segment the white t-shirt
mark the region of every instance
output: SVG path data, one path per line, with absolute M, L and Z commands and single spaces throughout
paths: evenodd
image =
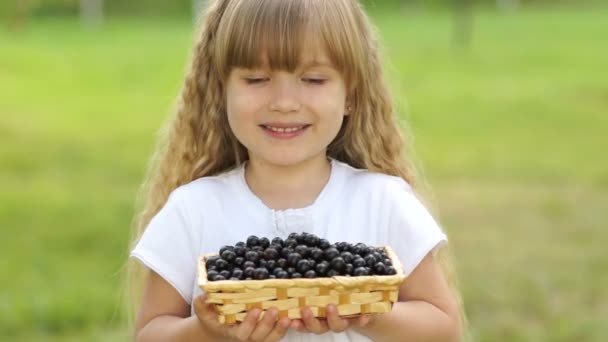
M 151 221 L 131 255 L 161 276 L 176 289 L 188 303 L 203 292 L 197 285 L 197 258 L 203 254 L 217 252 L 223 245 L 233 245 L 251 235 L 272 239 L 275 235 L 284 239 L 291 233 L 309 232 L 333 242 L 363 242 L 372 246 L 391 245 L 404 267 L 405 275 L 410 274 L 424 257 L 438 245 L 447 241 L 447 237 L 427 210 L 415 196 L 408 184 L 400 178 L 353 168 L 346 164 L 332 159 L 330 179 L 313 204 L 304 208 L 281 210 L 270 209 L 251 191 L 246 182 L 243 166 L 217 176 L 200 178 L 173 191 L 165 205 Z M 282 341 L 371 341 L 366 337 L 350 330 L 340 333 L 328 333 L 323 335 L 303 334 L 291 329 Z

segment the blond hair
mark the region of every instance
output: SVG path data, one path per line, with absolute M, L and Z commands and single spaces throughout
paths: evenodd
M 201 20 L 201 28 L 191 64 L 175 111 L 161 133 L 156 150 L 149 165 L 147 176 L 140 193 L 141 209 L 135 219 L 131 248 L 135 244 L 154 215 L 160 210 L 173 190 L 198 178 L 218 174 L 236 167 L 248 159 L 247 150 L 237 140 L 228 125 L 224 85 L 233 67 L 253 67 L 261 65 L 260 54 L 265 52 L 270 69 L 294 71 L 299 64 L 303 48 L 316 45 L 325 51 L 335 67 L 345 78 L 348 91 L 347 98 L 351 109 L 334 141 L 328 146 L 327 155 L 356 167 L 400 177 L 411 185 L 415 184 L 414 170 L 407 157 L 405 143 L 383 75 L 377 35 L 358 1 L 354 0 L 209 0 L 207 10 Z M 129 267 L 131 275 L 136 264 L 132 262 Z

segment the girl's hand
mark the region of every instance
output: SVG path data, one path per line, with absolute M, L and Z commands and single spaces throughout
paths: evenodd
M 336 306 L 331 304 L 326 307 L 327 319 L 318 319 L 314 317 L 312 312 L 307 306 L 301 310 L 302 319 L 292 321 L 291 328 L 298 330 L 297 331 L 318 334 L 322 334 L 330 331 L 338 333 L 343 331 L 350 327 L 364 327 L 368 325 L 373 318 L 369 315 L 363 315 L 358 317 L 348 318 L 341 318 L 338 313 Z
M 262 320 L 258 321 L 261 311 L 260 309 L 254 309 L 248 312 L 243 322 L 235 325 L 226 325 L 219 322 L 217 313 L 212 303 L 205 303 L 207 296 L 204 294 L 195 299 L 194 304 L 195 312 L 201 324 L 218 337 L 233 341 L 258 341 L 271 342 L 278 341 L 284 337 L 291 322 L 289 318 L 285 317 L 278 320 L 278 310 L 274 308 L 269 309 Z

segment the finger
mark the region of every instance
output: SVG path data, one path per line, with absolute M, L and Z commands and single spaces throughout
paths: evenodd
M 308 331 L 305 326 L 303 322 L 300 320 L 292 320 L 291 325 L 290 323 L 290 328 L 296 330 L 300 332 L 307 333 Z
M 247 341 L 252 333 L 256 327 L 261 310 L 256 308 L 247 313 L 242 323 L 238 325 L 234 331 L 234 336 L 237 340 L 242 341 Z
M 249 338 L 254 341 L 264 341 L 266 338 L 274 328 L 278 317 L 278 310 L 275 308 L 270 308 L 265 314 L 261 321 L 259 321 Z
M 326 310 L 327 314 L 327 322 L 330 330 L 337 332 L 341 332 L 347 329 L 349 325 L 349 321 L 340 317 L 336 306 L 332 304 L 328 305 Z
M 371 321 L 371 316 L 369 315 L 362 315 L 356 319 L 356 324 L 360 327 L 364 327 L 368 325 Z
M 217 320 L 217 313 L 213 304 L 211 303 L 206 303 L 207 295 L 203 294 L 195 298 L 194 305 L 194 311 L 197 316 L 201 321 L 206 320 Z
M 329 329 L 326 323 L 319 320 L 315 318 L 311 310 L 307 307 L 302 309 L 302 321 L 308 331 L 317 334 L 321 334 L 327 332 Z
M 265 342 L 273 342 L 280 341 L 285 335 L 289 327 L 291 322 L 289 318 L 285 317 L 283 317 L 277 322 L 276 323 L 274 328 L 271 332 L 266 338 Z

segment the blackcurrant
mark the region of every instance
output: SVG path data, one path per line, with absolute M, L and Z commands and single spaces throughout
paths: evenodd
M 265 268 L 260 267 L 255 269 L 253 277 L 257 280 L 266 279 L 268 278 L 269 274 L 268 270 Z
M 370 275 L 365 267 L 357 267 L 359 268 L 355 268 L 354 272 L 353 270 L 353 275 L 356 276 L 363 276 Z
M 259 239 L 259 244 L 262 248 L 266 248 L 270 245 L 270 241 L 265 237 L 263 237 Z
M 349 249 L 349 244 L 346 242 L 340 242 L 336 244 L 336 248 L 341 252 L 346 251 Z
M 319 276 L 325 276 L 330 267 L 329 263 L 325 261 L 321 261 L 323 262 L 318 263 L 315 268 L 316 272 Z
M 215 266 L 218 271 L 224 270 L 224 269 L 228 268 L 229 263 L 225 260 L 220 258 L 216 261 Z
M 228 250 L 232 250 L 231 251 L 235 248 L 232 246 L 227 245 L 222 247 L 221 247 L 219 251 L 220 256 L 222 255 L 224 251 Z
M 313 270 L 309 270 L 305 272 L 304 277 L 307 278 L 315 278 L 317 276 L 315 271 Z
M 207 279 L 213 281 L 215 278 L 219 273 L 216 271 L 208 271 L 207 274 Z
M 339 271 L 333 269 L 329 269 L 331 270 L 327 271 L 327 277 L 339 276 L 340 275 Z
M 344 269 L 346 264 L 343 258 L 338 256 L 331 260 L 330 264 L 331 264 L 332 269 L 333 269 L 340 272 Z
M 331 246 L 331 245 L 328 240 L 324 239 L 320 239 L 318 243 L 318 247 L 322 249 L 323 250 L 325 250 Z
M 279 258 L 277 261 L 276 266 L 279 267 L 283 268 L 284 270 L 287 266 L 287 260 L 284 258 Z
M 248 267 L 243 270 L 244 276 L 244 277 L 248 278 L 252 278 L 254 274 L 255 270 L 255 268 L 253 267 Z
M 307 271 L 311 269 L 311 266 L 308 260 L 306 259 L 302 259 L 297 262 L 296 269 L 299 273 L 305 274 Z
M 206 266 L 208 269 L 214 266 L 215 266 L 216 261 L 221 258 L 218 256 L 212 256 L 208 258 L 206 262 Z
M 376 264 L 377 261 L 373 254 L 367 254 L 364 259 L 368 267 L 371 267 Z
M 244 261 L 242 267 L 244 269 L 250 267 L 256 268 L 254 267 L 256 267 L 256 263 L 252 261 L 246 260 L 248 261 Z
M 281 279 L 288 279 L 289 277 L 289 275 L 286 271 L 282 270 L 278 271 L 280 272 L 275 273 L 276 278 Z
M 272 260 L 272 259 L 267 261 L 266 268 L 270 271 L 274 270 L 276 267 L 276 260 Z
M 280 246 L 283 246 L 284 240 L 279 237 L 275 237 L 271 242 L 272 244 Z
M 340 257 L 342 257 L 346 263 L 351 263 L 353 261 L 354 257 L 351 252 L 347 251 L 344 251 L 340 253 Z
M 349 275 L 353 275 L 354 268 L 353 264 L 348 263 L 345 265 L 344 274 Z
M 267 260 L 274 260 L 278 258 L 279 254 L 279 252 L 274 248 L 270 248 L 269 246 L 264 252 L 264 258 Z
M 355 268 L 362 267 L 366 265 L 366 263 L 364 259 L 360 257 L 356 257 L 352 262 L 352 263 Z
M 333 260 L 335 257 L 339 256 L 339 251 L 334 247 L 330 247 L 324 251 L 325 255 L 325 259 L 329 261 Z
M 285 239 L 283 247 L 294 248 L 298 245 L 298 243 L 295 239 L 291 238 Z
M 232 277 L 234 277 L 238 279 L 242 279 L 244 275 L 244 273 L 242 269 L 235 268 L 232 272 Z
M 294 268 L 297 264 L 299 260 L 300 261 L 302 258 L 300 254 L 293 252 L 295 253 L 290 253 L 287 259 L 289 265 L 293 266 Z
M 235 266 L 240 267 L 242 266 L 245 260 L 244 257 L 238 256 L 240 257 L 236 257 L 233 263 Z
M 234 249 L 234 253 L 238 256 L 244 256 L 248 249 L 244 246 L 236 246 Z
M 223 250 L 225 251 L 221 253 L 221 258 L 225 260 L 230 263 L 231 263 L 235 260 L 236 256 L 235 252 L 232 250 Z
M 324 256 L 324 251 L 319 248 L 314 247 L 310 252 L 310 257 L 316 261 L 320 261 L 323 260 Z
M 373 268 L 375 274 L 382 275 L 384 275 L 386 272 L 386 267 L 383 263 L 379 262 L 375 264 Z
M 245 255 L 245 259 L 249 261 L 256 262 L 259 258 L 258 253 L 254 251 L 248 251 Z
M 246 241 L 246 245 L 251 248 L 251 247 L 258 246 L 259 244 L 259 239 L 257 236 L 253 235 L 251 236 L 249 236 Z
M 305 245 L 301 244 L 302 245 L 297 245 L 294 250 L 295 252 L 299 254 L 304 258 L 308 257 L 309 251 L 309 247 Z

